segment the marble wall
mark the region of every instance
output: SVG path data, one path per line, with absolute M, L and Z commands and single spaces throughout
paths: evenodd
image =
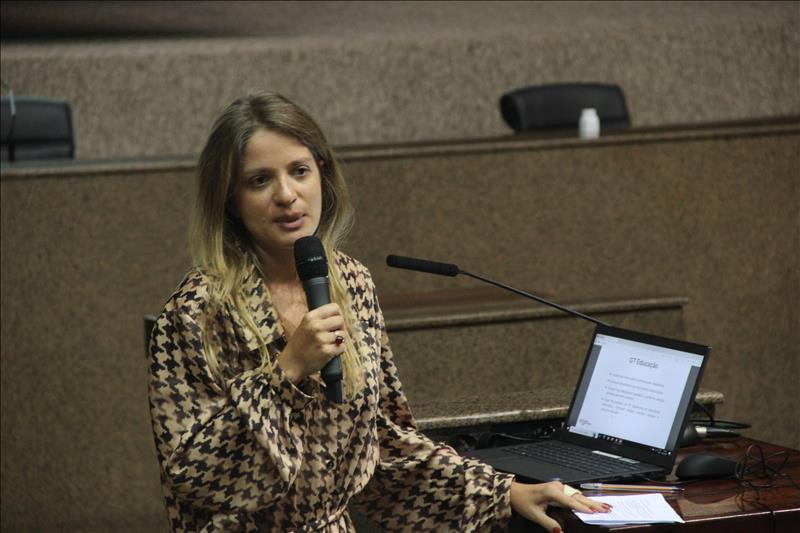
M 78 159 L 134 159 L 82 165 L 3 168 L 0 186 L 2 251 L 2 373 L 2 531 L 159 531 L 166 526 L 147 408 L 142 316 L 158 311 L 189 264 L 186 221 L 191 198 L 193 163 L 215 113 L 242 91 L 260 87 L 281 91 L 309 109 L 336 145 L 359 145 L 341 151 L 358 208 L 357 224 L 347 249 L 371 268 L 381 294 L 473 286 L 469 281 L 389 270 L 382 264 L 388 252 L 456 262 L 463 267 L 570 302 L 666 296 L 689 297 L 682 320 L 688 338 L 714 347 L 704 386 L 725 393 L 721 416 L 754 422 L 751 436 L 800 448 L 800 428 L 786 424 L 785 415 L 796 411 L 795 390 L 800 368 L 800 278 L 800 154 L 797 125 L 625 135 L 595 142 L 528 140 L 363 148 L 367 144 L 484 137 L 509 133 L 496 105 L 503 92 L 533 84 L 574 81 L 615 82 L 624 88 L 635 127 L 800 114 L 800 13 L 795 2 L 490 3 L 448 3 L 344 3 L 334 9 L 324 2 L 307 18 L 295 3 L 239 3 L 278 11 L 230 17 L 228 30 L 216 36 L 152 36 L 3 42 L 0 72 L 18 95 L 63 98 L 72 104 Z M 548 362 L 557 358 L 554 350 L 543 350 Z
M 357 225 L 346 249 L 370 267 L 381 294 L 474 286 L 475 282 L 388 269 L 383 263 L 387 252 L 455 262 L 465 269 L 548 294 L 557 301 L 630 299 L 663 296 L 689 297 L 682 316 L 687 338 L 714 347 L 702 387 L 725 393 L 720 416 L 754 423 L 748 436 L 800 447 L 800 429 L 785 419 L 796 410 L 796 386 L 799 373 L 800 227 L 800 128 L 796 122 L 736 128 L 620 134 L 595 141 L 519 139 L 504 141 L 341 151 L 358 208 Z M 2 252 L 2 387 L 2 531 L 152 531 L 162 529 L 164 517 L 147 407 L 142 316 L 158 311 L 189 265 L 186 237 L 193 167 L 190 161 L 148 163 L 4 168 L 0 185 Z M 542 350 L 551 363 L 559 358 L 553 350 Z
M 616 83 L 625 90 L 634 126 L 680 124 L 800 114 L 800 13 L 795 2 L 560 2 L 376 3 L 309 3 L 307 8 L 278 1 L 224 9 L 206 16 L 211 28 L 227 22 L 218 36 L 152 36 L 3 42 L 2 78 L 17 94 L 67 99 L 73 108 L 77 158 L 156 157 L 199 153 L 213 117 L 237 95 L 257 87 L 280 91 L 309 109 L 336 145 L 483 137 L 511 132 L 499 116 L 499 96 L 516 88 L 537 84 L 580 81 Z M 196 19 L 203 8 L 192 5 L 186 21 Z M 95 18 L 88 12 L 83 24 Z

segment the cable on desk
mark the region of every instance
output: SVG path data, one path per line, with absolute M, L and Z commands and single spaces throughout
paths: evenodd
M 456 438 L 469 449 L 474 449 L 476 450 L 518 444 L 530 443 L 548 439 L 563 427 L 560 422 L 525 430 L 517 433 L 505 431 L 485 431 L 477 435 L 458 435 Z
M 794 488 L 800 489 L 800 485 L 789 475 L 781 471 L 788 461 L 788 454 L 786 450 L 781 450 L 765 456 L 763 449 L 757 444 L 751 444 L 736 465 L 735 476 L 744 488 L 753 490 L 755 494 L 755 499 L 745 499 L 745 492 L 740 493 L 737 497 L 742 502 L 738 505 L 743 509 L 745 503 L 752 503 L 768 511 L 770 518 L 770 531 L 775 532 L 775 514 L 773 509 L 761 500 L 761 489 L 773 488 L 776 478 L 786 476 Z
M 691 419 L 690 421 L 695 424 L 723 429 L 729 429 L 733 430 L 738 429 L 746 429 L 751 427 L 751 424 L 743 422 L 732 421 L 715 419 L 710 410 L 704 405 L 696 400 L 694 400 L 695 405 L 703 411 L 708 418 L 708 420 Z
M 762 509 L 766 510 L 769 514 L 769 521 L 770 525 L 769 529 L 771 533 L 776 533 L 775 526 L 775 514 L 772 508 L 761 501 L 760 488 L 754 487 L 750 487 L 755 493 L 755 498 L 746 498 L 745 496 L 746 492 L 742 491 L 736 496 L 737 504 L 742 511 L 745 511 L 745 503 L 755 505 Z
M 773 487 L 775 478 L 780 475 L 787 477 L 796 485 L 790 476 L 780 472 L 788 460 L 788 455 L 785 449 L 765 456 L 763 450 L 759 444 L 751 444 L 737 463 L 735 471 L 735 475 L 742 485 L 753 489 L 768 488 Z M 760 482 L 756 480 L 767 480 Z

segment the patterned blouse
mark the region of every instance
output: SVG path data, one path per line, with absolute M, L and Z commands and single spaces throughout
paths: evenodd
M 434 442 L 418 432 L 400 383 L 370 273 L 363 265 L 340 252 L 336 259 L 353 302 L 354 313 L 361 325 L 360 340 L 365 355 L 363 389 L 345 404 L 333 404 L 326 399 L 318 373 L 294 386 L 276 363 L 268 374 L 258 370 L 258 344 L 251 332 L 242 326 L 235 309 L 226 308 L 211 319 L 205 316 L 210 281 L 198 268 L 190 271 L 156 322 L 150 341 L 149 398 L 152 422 L 168 516 L 173 531 L 282 531 L 355 532 L 346 508 L 350 502 L 363 507 L 365 514 L 387 531 L 486 531 L 505 524 L 511 515 L 510 490 L 512 476 L 498 473 L 478 461 L 460 456 L 452 448 Z M 274 363 L 286 341 L 262 279 L 253 267 L 245 282 L 247 301 Z M 212 378 L 202 350 L 203 329 L 208 327 L 221 347 L 218 356 L 223 363 L 224 386 Z

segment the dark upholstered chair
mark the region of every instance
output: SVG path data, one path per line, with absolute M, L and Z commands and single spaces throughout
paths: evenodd
M 0 103 L 0 109 L 2 117 L 2 161 L 12 161 L 55 159 L 72 159 L 74 155 L 74 144 L 72 122 L 70 107 L 66 102 L 48 99 L 27 97 L 14 97 L 15 113 L 12 114 L 11 99 L 4 97 Z
M 625 97 L 621 88 L 615 85 L 590 83 L 570 83 L 568 84 L 554 84 L 526 87 L 504 94 L 500 100 L 501 114 L 508 125 L 517 133 L 540 131 L 577 130 L 578 123 L 583 108 L 593 108 L 597 111 L 603 130 L 628 127 L 630 123 Z
M 146 315 L 144 318 L 144 336 L 145 356 L 149 359 L 149 347 L 151 334 L 156 321 L 157 317 L 153 315 Z

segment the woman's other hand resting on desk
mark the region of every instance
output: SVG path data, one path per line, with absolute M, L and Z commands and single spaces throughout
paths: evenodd
M 581 512 L 589 513 L 600 512 L 607 512 L 611 509 L 608 505 L 587 498 L 577 491 L 570 496 L 565 493 L 564 485 L 556 480 L 548 483 L 536 484 L 524 484 L 512 481 L 510 495 L 512 508 L 520 515 L 554 533 L 562 532 L 560 525 L 545 512 L 549 504 L 556 504 Z

